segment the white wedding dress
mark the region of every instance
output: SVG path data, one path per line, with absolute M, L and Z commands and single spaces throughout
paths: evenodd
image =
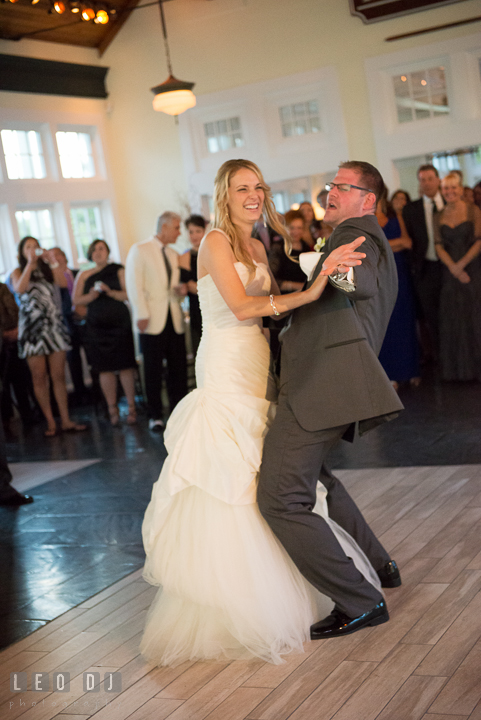
M 282 662 L 282 655 L 293 651 L 302 652 L 311 624 L 330 613 L 333 603 L 316 591 L 301 575 L 260 514 L 256 502 L 256 484 L 265 435 L 274 411 L 275 387 L 269 370 L 270 353 L 260 319 L 239 321 L 229 309 L 209 275 L 198 280 L 198 291 L 203 320 L 203 333 L 196 361 L 197 388 L 182 400 L 171 415 L 164 435 L 168 454 L 147 509 L 142 529 L 146 556 L 144 579 L 161 587 L 150 609 L 140 649 L 145 658 L 158 665 L 176 665 L 187 660 L 258 658 L 275 663 Z M 266 265 L 256 264 L 255 276 L 240 262 L 234 265 L 250 297 L 270 294 L 270 278 Z M 355 543 L 336 525 L 335 534 L 361 571 L 379 588 L 377 576 Z M 326 515 L 324 497 L 321 491 L 316 511 Z

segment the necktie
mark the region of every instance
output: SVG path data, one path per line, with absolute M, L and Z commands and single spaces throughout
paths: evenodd
M 432 199 L 433 213 L 433 215 L 439 212 L 436 204 L 435 199 Z
M 167 255 L 165 246 L 162 247 L 162 252 L 164 260 L 167 273 L 168 281 L 168 285 L 170 286 L 172 271 L 170 263 Z

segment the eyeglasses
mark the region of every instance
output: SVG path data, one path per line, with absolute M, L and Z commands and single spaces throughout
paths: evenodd
M 340 184 L 331 182 L 325 185 L 325 189 L 329 192 L 336 187 L 337 187 L 340 192 L 349 192 L 352 188 L 367 192 L 374 193 L 372 190 L 351 184 L 342 183 Z

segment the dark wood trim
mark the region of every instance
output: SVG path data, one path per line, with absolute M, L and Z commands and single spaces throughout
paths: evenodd
M 20 56 L 0 54 L 0 90 L 18 92 L 94 98 L 106 98 L 108 94 L 105 87 L 105 78 L 109 68 L 105 67 L 43 60 Z
M 128 0 L 122 9 L 122 10 L 118 12 L 116 17 L 108 25 L 105 32 L 97 46 L 99 57 L 102 57 L 103 54 L 116 35 L 127 20 L 140 1 L 141 0 Z
M 435 26 L 429 27 L 414 31 L 398 35 L 388 37 L 384 40 L 388 42 L 415 36 L 422 34 L 428 33 L 451 28 L 463 25 L 481 21 L 481 15 L 470 18 L 458 21 Z
M 466 1 L 464 0 L 349 0 L 351 14 L 361 18 L 363 22 L 367 24 L 417 12 L 425 11 L 456 3 Z

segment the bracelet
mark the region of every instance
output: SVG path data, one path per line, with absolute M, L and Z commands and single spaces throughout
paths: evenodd
M 50 269 L 55 269 L 59 267 L 59 263 L 57 262 L 53 262 L 55 263 L 49 264 Z
M 274 299 L 274 295 L 271 294 L 269 297 L 270 303 L 275 316 L 279 316 L 280 314 L 276 307 Z

